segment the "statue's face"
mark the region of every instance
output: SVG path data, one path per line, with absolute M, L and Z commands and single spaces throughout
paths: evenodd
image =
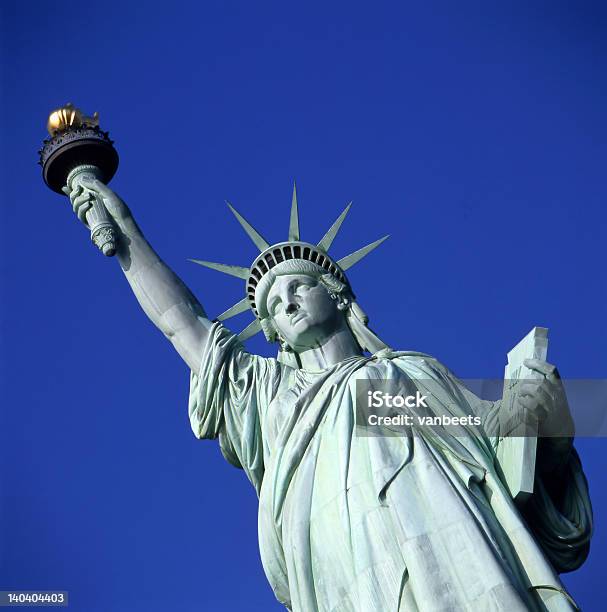
M 278 277 L 274 282 L 267 296 L 267 308 L 275 327 L 278 332 L 294 350 L 305 350 L 319 345 L 339 328 L 344 314 L 338 309 L 336 300 L 331 299 L 325 286 L 315 278 L 307 275 L 293 274 Z

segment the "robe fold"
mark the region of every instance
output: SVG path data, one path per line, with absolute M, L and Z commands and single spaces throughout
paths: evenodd
M 362 435 L 356 425 L 356 380 L 392 380 L 427 396 L 428 414 L 460 416 L 478 415 L 484 423 L 491 415 L 493 403 L 478 399 L 435 359 L 420 353 L 383 351 L 371 357 L 355 356 L 319 372 L 290 368 L 273 359 L 249 354 L 227 329 L 215 323 L 203 352 L 201 370 L 190 375 L 189 419 L 197 438 L 218 438 L 223 455 L 232 464 L 243 469 L 259 495 L 258 536 L 263 567 L 277 599 L 293 612 L 502 611 L 568 611 L 578 609 L 558 578 L 558 572 L 574 569 L 586 558 L 593 520 L 586 482 L 575 450 L 571 454 L 557 505 L 540 481 L 523 517 L 514 504 L 496 469 L 495 440 L 488 437 L 482 426 L 459 426 L 446 432 L 421 430 L 398 436 Z

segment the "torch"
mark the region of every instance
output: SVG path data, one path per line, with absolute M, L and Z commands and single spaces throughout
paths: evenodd
M 39 152 L 44 181 L 49 188 L 59 194 L 64 194 L 63 188 L 67 186 L 70 192 L 81 184 L 82 178 L 96 179 L 108 184 L 118 168 L 118 155 L 108 134 L 99 128 L 98 114 L 88 117 L 70 103 L 50 113 L 47 126 L 50 137 L 43 141 L 43 145 Z M 92 242 L 107 256 L 112 256 L 116 253 L 117 239 L 113 223 L 101 199 L 95 196 L 91 207 L 86 214 L 86 222 L 89 229 Z

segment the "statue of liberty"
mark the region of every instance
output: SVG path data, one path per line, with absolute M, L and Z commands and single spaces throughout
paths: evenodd
M 295 189 L 287 241 L 270 245 L 235 209 L 231 210 L 261 252 L 249 267 L 196 262 L 237 277 L 246 282 L 245 298 L 211 322 L 200 303 L 149 245 L 125 203 L 103 183 L 85 175 L 65 189 L 83 223 L 94 199 L 103 201 L 118 231 L 117 259 L 134 293 L 149 319 L 164 333 L 191 370 L 189 413 L 193 433 L 200 439 L 218 439 L 224 458 L 244 471 L 259 496 L 259 544 L 264 570 L 277 599 L 294 612 L 448 611 L 561 611 L 578 609 L 557 575 L 578 568 L 588 555 L 592 516 L 587 486 L 571 436 L 539 439 L 534 493 L 521 509 L 514 503 L 496 461 L 500 403 L 478 399 L 436 359 L 422 353 L 394 351 L 373 333 L 345 272 L 384 240 L 379 240 L 337 261 L 327 253 L 349 209 L 344 210 L 317 245 L 301 241 Z M 459 425 L 458 433 L 366 436 L 356 434 L 356 382 L 367 381 L 394 381 L 426 397 L 428 414 L 477 415 L 481 424 Z M 518 405 L 538 417 L 540 434 L 571 418 L 562 385 L 555 367 L 538 359 L 526 362 L 542 379 L 520 385 Z M 279 346 L 277 359 L 247 353 L 241 341 L 259 331 Z M 233 335 L 221 321 L 250 309 L 256 318 L 240 335 Z

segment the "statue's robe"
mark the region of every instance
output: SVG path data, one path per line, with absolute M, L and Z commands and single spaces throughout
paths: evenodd
M 216 323 L 203 352 L 201 372 L 191 374 L 189 410 L 193 430 L 199 438 L 218 438 L 225 458 L 244 470 L 259 495 L 259 541 L 263 566 L 277 599 L 294 612 L 469 611 L 576 610 L 557 573 L 577 568 L 587 556 L 592 520 L 587 487 L 575 450 L 564 470 L 558 503 L 553 502 L 539 479 L 525 519 L 521 516 L 498 474 L 494 443 L 481 427 L 465 427 L 457 434 L 403 436 L 361 436 L 355 426 L 356 379 L 397 379 L 426 395 L 430 412 L 460 416 L 476 414 L 487 420 L 493 403 L 479 400 L 437 361 L 423 354 L 384 351 L 373 357 L 352 357 L 320 372 L 291 369 L 275 360 L 248 354 L 232 333 Z

